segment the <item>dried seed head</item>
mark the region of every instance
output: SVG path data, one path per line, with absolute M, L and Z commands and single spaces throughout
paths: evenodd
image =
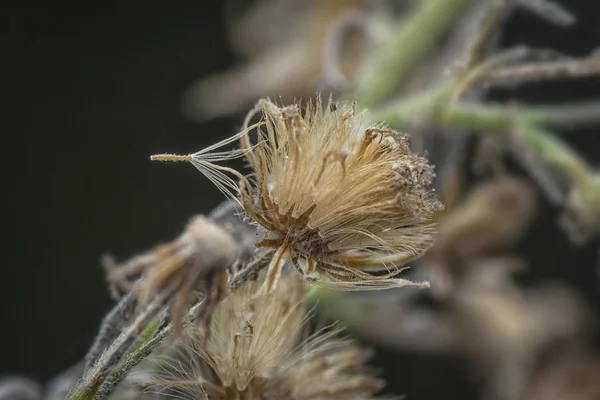
M 477 259 L 496 257 L 505 253 L 511 245 L 520 238 L 535 211 L 535 194 L 531 185 L 525 181 L 513 178 L 509 178 L 483 184 L 475 189 L 459 207 L 443 218 L 440 223 L 435 245 L 426 254 L 435 266 L 436 278 L 440 279 L 440 285 L 436 285 L 436 290 L 447 291 L 454 284 L 459 283 L 471 269 Z
M 131 290 L 138 294 L 140 303 L 143 306 L 160 297 L 170 304 L 170 313 L 175 329 L 179 329 L 181 321 L 187 311 L 194 302 L 198 293 L 204 293 L 206 297 L 202 310 L 209 318 L 211 306 L 223 296 L 227 280 L 227 269 L 233 265 L 239 252 L 238 246 L 231 236 L 222 229 L 201 215 L 191 220 L 183 234 L 173 242 L 161 245 L 149 252 L 135 257 L 119 267 L 113 266 L 110 272 L 115 277 L 122 277 L 133 273 L 142 274 L 141 279 L 134 284 L 122 283 L 122 288 Z
M 256 281 L 248 282 L 230 295 L 218 305 L 210 327 L 210 337 L 204 341 L 205 331 L 197 326 L 184 330 L 186 335 L 180 343 L 183 352 L 176 362 L 166 362 L 163 376 L 148 385 L 176 390 L 180 394 L 201 399 L 274 399 L 370 399 L 382 387 L 382 382 L 372 376 L 369 370 L 363 365 L 369 353 L 357 347 L 349 340 L 334 337 L 337 332 L 325 333 L 321 331 L 307 338 L 303 333 L 307 316 L 304 303 L 306 288 L 300 280 L 292 276 L 283 280 L 271 296 L 255 295 L 260 284 Z
M 247 156 L 255 173 L 255 189 L 258 199 L 254 200 L 248 187 L 242 187 L 241 193 L 245 211 L 269 232 L 270 236 L 260 244 L 277 248 L 280 259 L 275 259 L 266 283 L 269 289 L 274 285 L 281 265 L 288 259 L 303 267 L 303 273 L 309 277 L 314 271 L 328 278 L 333 283 L 350 289 L 394 287 L 408 282 L 389 278 L 399 272 L 398 267 L 421 255 L 431 244 L 433 231 L 432 214 L 442 207 L 429 189 L 434 174 L 432 168 L 424 158 L 411 153 L 406 138 L 391 130 L 380 127 L 366 127 L 362 116 L 355 116 L 354 105 L 342 105 L 334 112 L 324 112 L 321 104 L 309 105 L 303 117 L 297 105 L 281 108 L 267 100 L 260 100 L 259 106 L 265 120 L 266 132 L 257 129 L 258 143 L 251 149 L 249 137 L 242 138 L 245 148 L 249 150 Z M 381 276 L 369 274 L 368 270 L 388 272 Z
M 238 190 L 245 212 L 268 232 L 268 236 L 256 245 L 277 249 L 265 282 L 265 289 L 272 290 L 286 261 L 290 261 L 308 278 L 326 277 L 327 283 L 350 289 L 367 289 L 395 287 L 415 283 L 390 278 L 400 272 L 400 267 L 420 256 L 431 245 L 434 229 L 431 216 L 442 207 L 429 188 L 434 176 L 433 170 L 426 159 L 410 152 L 406 138 L 394 131 L 377 126 L 366 127 L 362 116 L 355 116 L 354 104 L 339 105 L 335 111 L 325 111 L 320 102 L 308 106 L 305 114 L 301 116 L 298 104 L 280 108 L 268 100 L 261 100 L 247 117 L 244 130 L 236 136 L 241 140 L 242 149 L 232 151 L 229 159 L 244 154 L 253 170 L 251 180 L 234 171 L 210 163 L 217 157 L 205 150 L 190 156 L 193 164 L 214 181 L 232 183 L 222 172 L 230 172 L 240 179 Z M 253 126 L 247 126 L 258 111 L 262 112 L 263 122 Z M 232 141 L 228 139 L 209 148 L 213 150 Z M 258 137 L 255 144 L 251 144 L 250 135 L 254 130 Z M 385 274 L 375 275 L 368 272 L 380 271 Z
M 480 370 L 489 375 L 501 374 L 508 364 L 527 377 L 562 351 L 578 347 L 587 342 L 589 337 L 593 314 L 579 293 L 559 283 L 546 283 L 524 290 L 509 280 L 494 286 L 473 282 L 467 285 L 463 284 L 452 296 L 452 316 L 458 344 L 465 354 Z M 475 273 L 485 273 L 486 269 L 495 268 L 490 265 L 483 265 Z
M 254 2 L 232 27 L 234 47 L 248 57 L 242 66 L 203 79 L 189 88 L 183 99 L 184 113 L 193 120 L 203 120 L 238 113 L 250 106 L 258 98 L 274 94 L 288 101 L 298 98 L 313 97 L 318 87 L 337 89 L 344 83 L 344 77 L 353 75 L 361 60 L 364 43 L 375 44 L 374 37 L 365 34 L 363 28 L 371 25 L 370 12 L 365 0 L 283 0 Z

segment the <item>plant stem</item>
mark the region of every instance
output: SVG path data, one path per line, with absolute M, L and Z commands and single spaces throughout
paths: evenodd
M 241 271 L 231 277 L 229 284 L 229 288 L 232 292 L 247 281 L 252 279 L 259 271 L 268 265 L 275 251 L 270 250 L 264 252 L 257 258 L 253 261 L 246 265 Z
M 147 336 L 144 341 L 123 357 L 123 360 L 106 378 L 98 390 L 96 397 L 98 399 L 107 399 L 117 385 L 125 378 L 126 374 L 140 362 L 151 354 L 154 349 L 166 338 L 172 333 L 172 327 L 170 324 L 152 337 L 151 333 L 154 333 L 158 325 L 156 324 L 151 332 L 148 330 L 149 335 L 143 335 Z
M 67 397 L 68 400 L 75 400 L 90 399 L 94 398 L 96 392 L 111 369 L 115 367 L 122 358 L 123 354 L 129 349 L 137 337 L 144 331 L 155 316 L 158 309 L 164 305 L 164 299 L 160 295 L 142 311 L 136 318 L 106 350 L 97 362 L 91 369 L 87 371 L 82 379 L 75 388 L 71 391 Z
M 356 78 L 356 86 L 352 97 L 360 100 L 361 107 L 370 107 L 386 99 L 408 76 L 418 62 L 431 51 L 442 35 L 448 31 L 464 9 L 470 4 L 473 0 L 424 0 L 419 2 L 416 10 L 398 28 L 383 48 L 368 56 Z

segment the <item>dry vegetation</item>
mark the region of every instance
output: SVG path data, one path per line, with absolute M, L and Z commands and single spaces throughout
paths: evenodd
M 549 0 L 339 1 L 263 0 L 233 20 L 230 33 L 233 47 L 247 59 L 242 65 L 199 82 L 186 94 L 186 114 L 199 121 L 250 109 L 239 134 L 190 155 L 157 154 L 153 160 L 190 162 L 228 197 L 210 216 L 195 216 L 180 237 L 118 265 L 109 257 L 104 259 L 110 291 L 118 303 L 105 319 L 84 364 L 58 378 L 50 390 L 30 397 L 81 399 L 101 398 L 286 399 L 377 399 L 385 384 L 368 364 L 370 352 L 343 335 L 355 334 L 375 343 L 415 352 L 464 355 L 484 379 L 483 399 L 599 399 L 600 357 L 591 344 L 595 316 L 577 290 L 554 281 L 524 287 L 513 276 L 527 267 L 527 260 L 515 254 L 514 247 L 526 234 L 541 198 L 564 208 L 563 226 L 574 247 L 592 239 L 600 225 L 600 181 L 594 168 L 551 131 L 556 127 L 600 124 L 600 101 L 577 104 L 529 105 L 492 103 L 485 100 L 489 88 L 558 79 L 575 79 L 600 73 L 600 59 L 595 54 L 579 60 L 547 49 L 522 47 L 498 51 L 494 45 L 506 16 L 519 7 L 564 27 L 576 23 L 576 18 Z M 319 329 L 309 322 L 313 305 L 316 314 L 334 325 Z M 237 171 L 225 165 L 228 159 L 245 158 L 249 168 Z M 517 178 L 506 166 L 506 153 L 526 172 Z M 443 307 L 431 309 L 414 301 L 419 296 L 428 296 Z M 10 382 L 1 386 L 18 394 L 31 384 Z M 469 139 L 477 143 L 474 156 L 465 150 Z M 467 181 L 466 175 L 477 174 L 476 185 Z

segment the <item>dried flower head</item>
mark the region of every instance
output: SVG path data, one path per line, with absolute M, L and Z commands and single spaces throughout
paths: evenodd
M 209 76 L 192 85 L 186 92 L 183 101 L 185 116 L 199 121 L 241 112 L 263 96 L 277 95 L 288 101 L 300 96 L 304 98 L 311 97 L 321 85 L 330 86 L 332 76 L 337 78 L 338 73 L 349 77 L 355 73 L 362 57 L 364 43 L 373 45 L 374 40 L 368 40 L 363 30 L 369 7 L 364 0 L 270 0 L 255 2 L 235 20 L 231 30 L 232 46 L 247 60 L 235 68 Z
M 223 297 L 228 277 L 227 271 L 235 262 L 239 251 L 238 246 L 231 236 L 221 228 L 202 216 L 197 216 L 191 220 L 183 234 L 172 242 L 161 245 L 149 252 L 136 256 L 119 267 L 109 262 L 105 265 L 108 271 L 108 279 L 113 285 L 113 292 L 119 289 L 136 293 L 142 306 L 158 299 L 170 304 L 171 319 L 174 323 L 174 327 L 177 331 L 185 314 L 195 300 L 198 293 L 202 293 L 207 297 L 200 310 L 208 319 L 216 302 Z M 132 275 L 142 275 L 134 284 L 125 278 Z
M 305 337 L 307 316 L 304 301 L 306 293 L 305 285 L 295 275 L 283 280 L 271 296 L 255 294 L 260 284 L 257 280 L 248 282 L 230 295 L 218 305 L 210 327 L 210 337 L 204 342 L 205 330 L 194 326 L 183 331 L 187 334 L 179 343 L 182 349 L 181 355 L 164 363 L 164 371 L 159 378 L 147 385 L 174 391 L 184 398 L 207 399 L 265 400 L 286 399 L 304 400 L 313 399 L 370 399 L 382 387 L 382 381 L 373 377 L 371 373 L 364 365 L 369 353 L 355 346 L 350 340 L 336 337 L 338 332 L 321 332 Z
M 436 278 L 440 281 L 433 287 L 441 293 L 445 292 L 458 283 L 468 274 L 474 265 L 487 265 L 476 261 L 486 258 L 494 258 L 505 254 L 509 247 L 519 239 L 533 216 L 536 202 L 534 189 L 527 181 L 514 178 L 506 178 L 486 183 L 479 186 L 455 209 L 443 218 L 439 226 L 435 245 L 428 251 L 427 256 L 434 266 Z
M 256 245 L 277 249 L 269 268 L 264 288 L 270 291 L 274 288 L 285 263 L 290 260 L 305 277 L 312 279 L 315 272 L 330 283 L 349 289 L 389 288 L 414 283 L 392 278 L 400 272 L 400 267 L 420 256 L 431 244 L 434 231 L 433 214 L 442 208 L 430 188 L 435 173 L 426 159 L 410 152 L 406 138 L 395 131 L 378 126 L 365 127 L 363 115 L 355 115 L 354 106 L 347 104 L 324 111 L 320 102 L 309 104 L 303 117 L 297 104 L 281 108 L 268 100 L 261 100 L 247 118 L 244 129 L 239 135 L 243 149 L 232 151 L 232 158 L 244 153 L 254 173 L 247 178 L 234 171 L 240 182 L 237 188 L 245 212 L 269 234 Z M 219 173 L 226 168 L 209 163 L 215 157 L 204 151 L 180 159 L 191 161 L 204 173 L 210 172 L 210 180 L 224 182 L 220 186 L 222 192 L 234 187 L 230 179 Z M 249 123 L 258 111 L 262 111 L 263 123 L 249 127 Z M 152 157 L 158 160 L 176 160 L 177 156 L 164 155 Z M 250 135 L 254 130 L 258 136 L 256 144 L 251 143 Z M 377 276 L 368 272 L 386 272 Z
M 470 283 L 462 284 L 459 291 L 453 293 L 451 315 L 456 331 L 457 344 L 480 372 L 490 379 L 487 398 L 502 399 L 525 399 L 518 395 L 526 381 L 541 366 L 566 349 L 579 346 L 587 341 L 592 323 L 590 309 L 581 295 L 570 288 L 559 283 L 544 283 L 528 289 L 523 289 L 509 280 L 502 282 L 487 282 L 469 277 Z M 493 265 L 483 265 L 472 274 L 487 274 Z M 500 264 L 496 268 L 505 269 Z M 568 396 L 556 398 L 576 398 Z M 494 261 L 485 261 L 489 264 Z

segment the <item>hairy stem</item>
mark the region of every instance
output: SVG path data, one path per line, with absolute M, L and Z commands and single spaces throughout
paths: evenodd
M 229 288 L 231 292 L 235 290 L 246 282 L 255 278 L 256 274 L 257 274 L 264 268 L 268 265 L 275 251 L 270 250 L 265 252 L 264 252 L 257 258 L 253 261 L 249 263 L 240 271 L 231 277 L 229 283 Z

